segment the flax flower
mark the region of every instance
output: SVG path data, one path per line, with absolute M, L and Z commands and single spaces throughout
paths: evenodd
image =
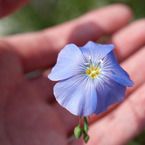
M 107 45 L 97 44 L 91 41 L 90 40 L 87 44 L 82 47 L 78 47 L 73 44 L 69 44 L 64 47 L 59 53 L 56 65 L 53 67 L 52 71 L 48 76 L 49 79 L 53 81 L 59 81 L 54 87 L 54 94 L 59 104 L 69 110 L 72 114 L 80 116 L 89 116 L 93 114 L 93 113 L 98 114 L 106 111 L 109 106 L 113 104 L 121 102 L 125 98 L 126 87 L 130 87 L 134 84 L 130 79 L 127 73 L 118 63 L 115 58 L 113 51 L 114 46 L 111 44 Z

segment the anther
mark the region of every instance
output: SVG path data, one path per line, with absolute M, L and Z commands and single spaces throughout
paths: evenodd
M 84 63 L 84 65 L 89 65 L 89 63 Z
M 103 60 L 100 60 L 100 63 L 103 63 Z
M 102 70 L 102 68 L 100 68 L 99 71 L 100 73 Z

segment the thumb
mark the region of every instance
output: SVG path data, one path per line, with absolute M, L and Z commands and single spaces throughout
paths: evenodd
M 29 2 L 29 0 L 1 0 L 0 3 L 0 18 L 12 13 L 17 10 L 21 8 L 23 6 Z

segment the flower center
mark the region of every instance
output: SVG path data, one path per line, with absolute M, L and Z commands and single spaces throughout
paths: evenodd
M 99 65 L 104 61 L 100 60 L 101 61 L 97 64 L 92 63 L 91 58 L 91 56 L 89 56 L 89 61 L 90 59 L 89 63 L 85 63 L 86 67 L 87 66 L 85 74 L 89 75 L 90 77 L 94 79 L 95 78 L 99 75 L 102 70 L 102 67 Z

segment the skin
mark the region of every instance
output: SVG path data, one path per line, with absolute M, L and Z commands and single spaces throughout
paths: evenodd
M 89 134 L 91 137 L 87 145 L 109 145 L 124 144 L 126 143 L 140 132 L 145 126 L 145 106 L 145 74 L 144 60 L 145 52 L 145 19 L 139 20 L 130 24 L 128 24 L 132 16 L 131 10 L 127 7 L 120 4 L 116 4 L 92 11 L 78 18 L 60 25 L 37 32 L 22 34 L 1 38 L 0 43 L 0 114 L 0 144 L 7 145 L 49 145 L 83 145 L 84 143 L 82 139 L 69 142 L 67 141 L 67 137 L 73 132 L 73 128 L 78 124 L 78 117 L 74 116 L 57 104 L 54 98 L 52 90 L 55 83 L 50 81 L 47 78 L 48 73 L 56 61 L 57 53 L 68 43 L 74 43 L 80 46 L 84 44 L 89 40 L 97 41 L 102 36 L 109 35 L 111 36 L 109 42 L 114 44 L 116 48 L 115 48 L 114 52 L 122 67 L 129 73 L 131 78 L 135 84 L 133 87 L 127 89 L 126 97 L 129 97 L 119 105 L 114 105 L 109 108 L 108 111 L 97 116 L 96 115 L 92 115 L 89 121 L 90 125 Z M 12 9 L 8 9 L 9 1 L 2 6 L 5 7 L 4 12 L 0 10 L 0 15 L 1 17 L 11 13 L 27 3 L 27 0 L 18 1 L 18 5 L 14 5 Z M 31 79 L 26 78 L 25 74 L 31 71 L 47 68 L 42 74 Z

